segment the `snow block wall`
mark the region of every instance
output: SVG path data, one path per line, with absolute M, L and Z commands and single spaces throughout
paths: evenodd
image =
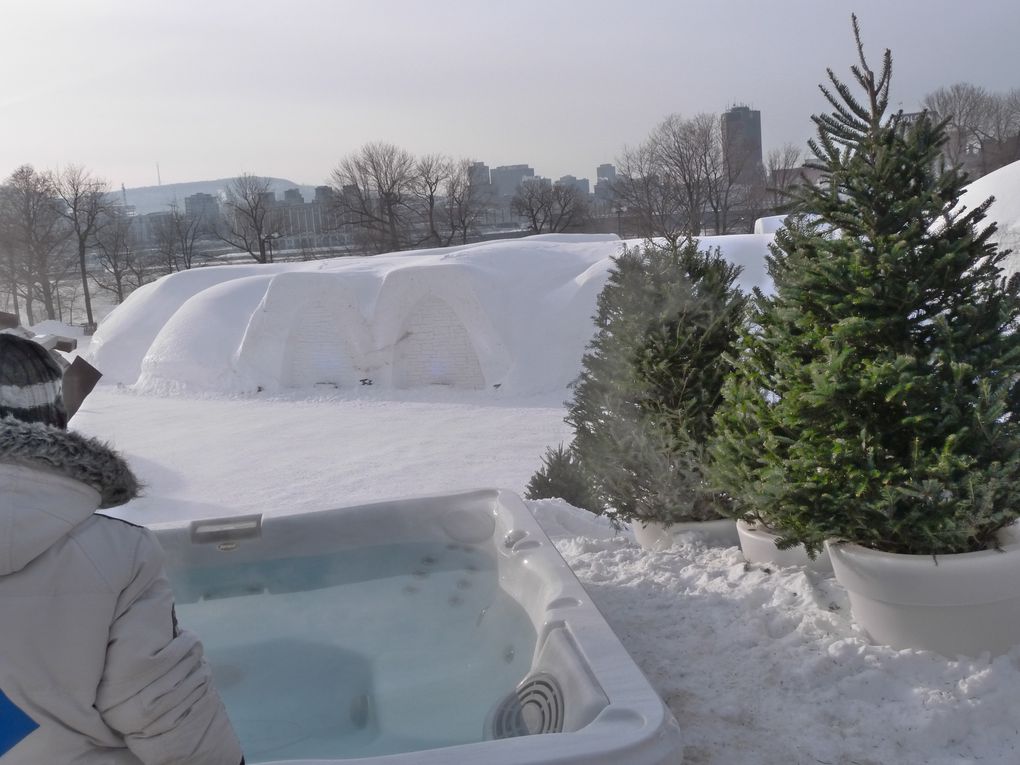
M 495 303 L 490 292 L 491 286 L 467 263 L 460 259 L 446 259 L 430 265 L 416 264 L 386 274 L 374 306 L 372 324 L 380 357 L 379 382 L 400 389 L 438 385 L 478 390 L 502 382 L 511 363 L 512 354 L 505 325 L 497 329 L 492 313 L 502 310 Z
M 335 311 L 332 307 L 320 302 L 316 302 L 303 309 L 294 322 L 286 339 L 281 374 L 283 387 L 300 388 L 318 385 L 332 385 L 336 387 L 351 387 L 359 384 L 361 375 L 353 360 L 355 354 Z
M 466 328 L 450 305 L 443 300 L 434 296 L 421 301 L 408 316 L 405 323 L 405 330 L 396 344 L 393 371 L 394 387 L 409 388 L 432 385 L 445 385 L 464 388 L 482 388 L 485 384 L 478 358 Z

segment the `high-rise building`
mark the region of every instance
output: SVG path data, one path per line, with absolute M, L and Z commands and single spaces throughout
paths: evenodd
M 596 174 L 596 181 L 605 180 L 611 183 L 616 180 L 616 169 L 614 165 L 606 163 L 598 166 Z
M 186 197 L 184 201 L 185 207 L 185 215 L 192 220 L 201 220 L 209 222 L 213 222 L 217 220 L 219 216 L 219 203 L 217 198 L 211 194 L 203 193 L 196 193 Z
M 492 168 L 490 175 L 492 184 L 495 194 L 499 197 L 510 197 L 514 195 L 525 178 L 531 178 L 535 175 L 534 171 L 530 166 L 522 164 Z
M 295 188 L 284 190 L 284 195 L 283 200 L 284 204 L 292 205 L 297 204 L 304 204 L 304 198 L 299 189 Z
M 617 177 L 615 165 L 606 163 L 598 166 L 596 173 L 596 183 L 594 189 L 594 196 L 598 201 L 610 204 L 614 201 L 614 186 Z
M 468 169 L 468 182 L 474 197 L 481 206 L 488 207 L 494 200 L 495 193 L 492 185 L 489 166 L 482 162 L 472 162 Z
M 485 187 L 489 186 L 491 182 L 490 175 L 490 171 L 487 165 L 482 162 L 472 162 L 469 167 L 468 172 L 468 177 L 470 185 L 480 187 Z
M 733 107 L 724 113 L 721 118 L 721 126 L 724 162 L 730 179 L 734 183 L 751 186 L 760 186 L 764 180 L 760 112 L 742 105 Z
M 587 197 L 590 193 L 590 181 L 586 178 L 579 179 L 572 175 L 566 175 L 557 180 L 557 185 L 574 188 L 578 193 Z

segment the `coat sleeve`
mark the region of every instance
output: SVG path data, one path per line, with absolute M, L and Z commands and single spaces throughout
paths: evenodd
M 237 765 L 242 759 L 241 749 L 203 657 L 202 646 L 194 635 L 177 627 L 173 609 L 173 596 L 164 573 L 162 549 L 149 531 L 140 528 L 134 555 L 133 576 L 120 594 L 109 635 L 103 678 L 97 691 L 96 707 L 108 725 L 123 735 L 128 748 L 146 765 Z

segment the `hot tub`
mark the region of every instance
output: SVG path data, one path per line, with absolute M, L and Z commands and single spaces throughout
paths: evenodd
M 423 497 L 286 516 L 249 516 L 168 524 L 153 528 L 167 553 L 167 566 L 182 626 L 201 635 L 214 676 L 242 742 L 248 763 L 362 763 L 380 765 L 512 764 L 663 765 L 680 762 L 679 727 L 520 499 L 509 491 L 481 490 L 453 495 Z

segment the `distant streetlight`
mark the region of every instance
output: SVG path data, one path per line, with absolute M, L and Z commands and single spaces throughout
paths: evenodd
M 278 232 L 265 234 L 262 238 L 264 248 L 268 248 L 268 255 L 267 262 L 274 262 L 273 255 L 273 241 L 280 238 L 282 234 Z

